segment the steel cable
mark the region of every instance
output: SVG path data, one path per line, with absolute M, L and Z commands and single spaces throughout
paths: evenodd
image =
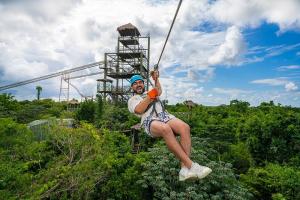
M 167 43 L 170 35 L 173 28 L 173 26 L 177 17 L 178 13 L 182 3 L 182 0 L 180 0 L 178 4 L 177 9 L 175 14 L 170 28 L 166 39 L 162 50 L 159 58 L 157 63 L 156 65 L 158 70 L 158 68 L 159 64 L 165 49 Z

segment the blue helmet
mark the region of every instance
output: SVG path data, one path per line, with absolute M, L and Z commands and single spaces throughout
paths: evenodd
M 140 80 L 144 82 L 143 78 L 141 77 L 143 76 L 137 75 L 133 75 L 130 79 L 130 83 L 131 85 L 138 80 Z

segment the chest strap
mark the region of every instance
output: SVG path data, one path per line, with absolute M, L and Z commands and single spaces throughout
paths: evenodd
M 151 110 L 150 116 L 152 117 L 155 112 L 155 114 L 157 117 L 158 115 L 156 108 L 156 102 L 159 102 L 162 108 L 162 111 L 165 112 L 165 108 L 163 104 L 160 99 L 156 99 L 150 103 L 147 108 L 145 112 L 147 112 L 152 106 L 152 112 Z

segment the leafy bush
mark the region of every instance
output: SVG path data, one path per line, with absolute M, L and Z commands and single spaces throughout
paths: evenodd
M 95 119 L 96 106 L 93 100 L 87 100 L 81 103 L 79 108 L 76 112 L 76 119 L 81 120 L 88 121 L 86 122 L 93 123 Z
M 240 140 L 246 142 L 253 157 L 257 164 L 262 165 L 266 162 L 264 161 L 273 162 L 286 163 L 296 155 L 299 155 L 300 151 L 300 114 L 293 111 L 279 107 L 272 106 L 274 107 L 268 107 L 267 111 L 263 107 L 263 111 L 258 111 L 250 116 L 245 117 L 244 123 L 240 124 L 237 134 Z
M 146 191 L 148 191 L 148 195 L 154 195 L 150 199 L 207 199 L 252 199 L 252 196 L 242 184 L 236 179 L 230 164 L 219 161 L 214 161 L 217 157 L 218 153 L 211 149 L 205 140 L 200 140 L 194 137 L 193 140 L 192 159 L 202 164 L 210 167 L 213 171 L 209 176 L 204 179 L 193 182 L 178 182 L 179 166 L 179 162 L 169 150 L 165 146 L 160 144 L 151 149 L 149 153 L 150 159 L 146 161 L 143 165 L 145 169 L 140 178 L 139 182 Z
M 246 175 L 241 175 L 241 180 L 249 186 L 251 191 L 255 195 L 257 199 L 284 199 L 291 200 L 300 199 L 300 190 L 299 192 L 300 184 L 300 173 L 299 169 L 286 166 L 282 166 L 277 164 L 268 163 L 265 167 L 261 168 L 250 168 Z
M 8 117 L 13 118 L 15 118 L 14 117 L 19 109 L 20 109 L 20 104 L 13 98 L 15 97 L 10 94 L 9 94 L 3 93 L 5 94 L 0 94 L 0 118 Z
M 55 117 L 59 117 L 61 112 L 66 109 L 66 107 L 63 103 L 57 102 L 52 101 L 54 100 L 48 99 L 45 99 L 41 100 L 25 101 L 20 102 L 21 105 L 20 108 L 16 114 L 16 118 L 19 123 L 29 123 L 29 122 L 43 118 Z
M 254 162 L 251 154 L 246 144 L 241 142 L 238 142 L 240 143 L 230 145 L 230 150 L 222 155 L 222 160 L 226 160 L 228 162 L 232 163 L 233 167 L 236 171 L 237 175 L 238 174 L 246 173 L 250 167 L 254 165 Z
M 20 199 L 23 195 L 31 190 L 30 188 L 31 182 L 32 184 L 34 174 L 38 172 L 47 161 L 50 157 L 51 151 L 46 148 L 46 144 L 42 141 L 41 143 L 34 141 L 34 136 L 31 131 L 29 131 L 25 125 L 19 124 L 10 119 L 0 119 L 0 196 L 6 199 L 12 198 L 16 199 Z
M 59 199 L 106 199 L 110 198 L 121 199 L 139 199 L 140 190 L 136 183 L 137 178 L 140 172 L 138 171 L 142 158 L 140 155 L 139 159 L 131 154 L 131 149 L 128 138 L 117 132 L 113 132 L 106 130 L 100 132 L 91 125 L 83 123 L 79 128 L 75 129 L 56 126 L 52 127 L 44 141 L 36 141 L 34 135 L 28 130 L 26 126 L 18 124 L 10 119 L 0 119 L 0 196 L 6 199 L 38 199 L 42 198 Z
M 134 115 L 129 112 L 127 107 L 105 104 L 104 108 L 104 112 L 101 117 L 101 120 L 96 121 L 96 127 L 108 129 L 116 131 L 122 131 L 130 129 L 130 127 L 140 122 L 140 119 Z

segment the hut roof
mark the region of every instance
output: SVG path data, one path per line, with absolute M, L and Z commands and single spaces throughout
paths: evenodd
M 117 30 L 121 36 L 139 36 L 141 35 L 139 31 L 135 26 L 130 23 L 123 25 L 117 28 Z
M 77 100 L 73 98 L 73 99 L 68 102 L 70 104 L 81 104 L 77 101 L 79 100 Z
M 195 103 L 191 100 L 187 100 L 183 103 L 186 105 L 190 107 L 193 107 L 197 105 L 196 103 Z

